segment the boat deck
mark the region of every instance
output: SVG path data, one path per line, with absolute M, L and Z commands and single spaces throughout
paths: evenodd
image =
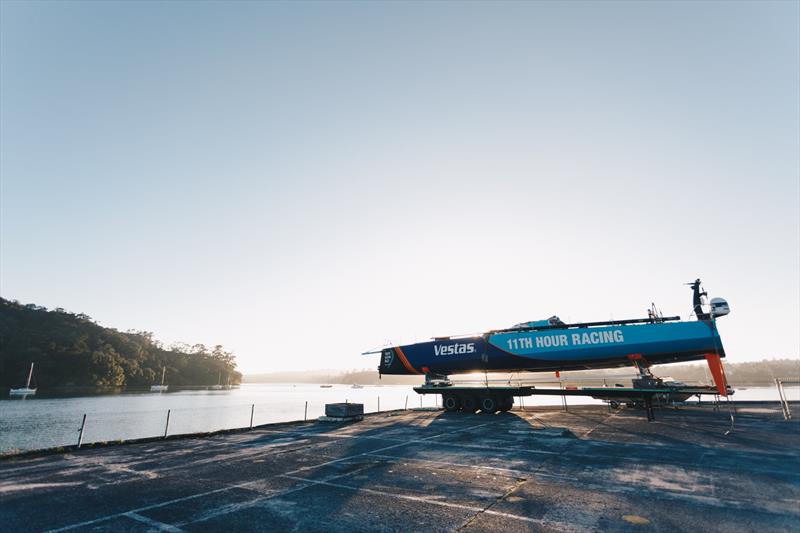
M 778 403 L 739 405 L 734 433 L 724 436 L 730 425 L 726 412 L 704 407 L 661 409 L 655 422 L 648 422 L 635 410 L 608 411 L 604 406 L 570 407 L 569 412 L 549 407 L 492 415 L 471 415 L 418 410 L 369 415 L 361 422 L 349 424 L 297 423 L 266 426 L 248 432 L 85 449 L 75 452 L 0 460 L 0 523 L 6 531 L 76 530 L 81 531 L 562 531 L 800 531 L 800 408 L 793 404 L 795 419 L 784 422 Z

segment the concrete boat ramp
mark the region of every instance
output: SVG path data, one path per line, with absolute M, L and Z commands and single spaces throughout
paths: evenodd
M 0 528 L 4 531 L 295 531 L 299 532 L 412 531 L 800 531 L 800 411 L 794 404 L 794 420 L 785 421 L 777 404 L 739 404 L 735 430 L 725 437 L 731 423 L 726 412 L 704 407 L 658 410 L 656 421 L 648 423 L 639 410 L 609 411 L 603 406 L 570 407 L 567 413 L 555 408 L 539 408 L 493 415 L 472 415 L 434 411 L 405 411 L 375 414 L 353 424 L 301 423 L 271 425 L 240 433 L 101 447 L 0 461 Z

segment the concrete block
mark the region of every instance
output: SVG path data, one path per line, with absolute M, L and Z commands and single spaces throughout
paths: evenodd
M 326 417 L 345 418 L 350 417 L 363 416 L 364 412 L 363 404 L 355 403 L 337 403 L 333 404 L 325 404 L 325 413 Z

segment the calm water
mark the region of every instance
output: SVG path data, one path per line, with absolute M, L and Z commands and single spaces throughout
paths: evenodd
M 84 443 L 164 435 L 167 410 L 171 409 L 169 434 L 209 431 L 249 426 L 251 405 L 255 404 L 254 425 L 303 419 L 307 401 L 309 420 L 323 415 L 325 403 L 350 401 L 364 404 L 365 412 L 377 412 L 379 396 L 381 410 L 400 409 L 408 403 L 408 407 L 435 407 L 439 397 L 431 395 L 422 397 L 414 393 L 411 386 L 365 386 L 361 389 L 353 389 L 348 385 L 336 385 L 324 389 L 312 384 L 247 384 L 238 389 L 226 391 L 184 391 L 168 393 L 145 393 L 59 398 L 0 399 L 0 453 L 16 449 L 25 450 L 45 448 L 76 443 L 83 414 L 88 414 Z M 741 400 L 778 400 L 775 387 L 755 387 L 737 390 L 735 398 Z M 526 406 L 560 404 L 561 397 L 538 396 L 523 399 Z M 787 388 L 791 400 L 800 400 L 800 387 Z M 597 400 L 569 398 L 569 404 L 601 403 Z

